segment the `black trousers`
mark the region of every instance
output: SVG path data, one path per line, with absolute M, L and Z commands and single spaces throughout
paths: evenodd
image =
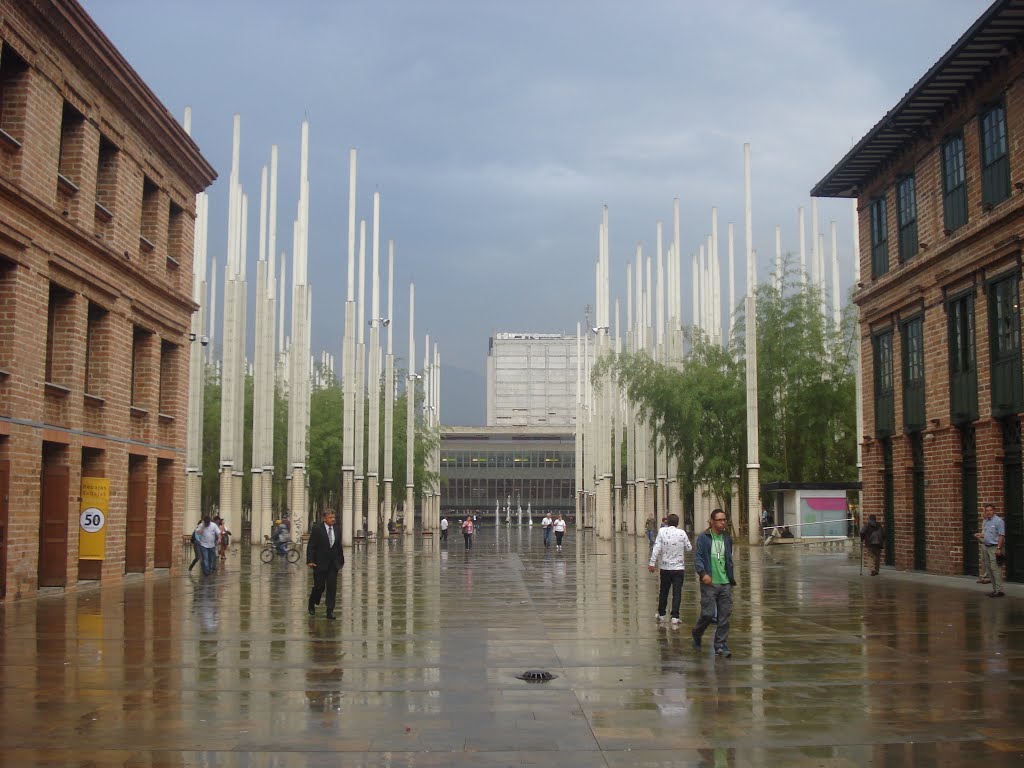
M 679 618 L 682 590 L 685 570 L 670 570 L 660 569 L 660 586 L 658 602 L 658 613 L 661 617 L 665 615 L 670 587 L 672 592 L 671 618 Z
M 335 609 L 338 569 L 330 567 L 324 571 L 314 570 L 314 584 L 309 599 L 309 609 L 318 606 L 326 588 L 326 612 L 331 615 Z

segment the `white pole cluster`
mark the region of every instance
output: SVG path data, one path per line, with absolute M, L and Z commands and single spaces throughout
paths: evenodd
M 246 260 L 247 200 L 239 181 L 240 143 L 240 116 L 236 113 L 233 120 L 232 161 L 229 189 L 227 256 L 224 287 L 223 349 L 221 375 L 220 494 L 220 514 L 230 530 L 241 523 L 241 502 L 243 455 L 243 436 L 246 322 Z
M 207 331 L 207 229 L 209 217 L 208 198 L 204 191 L 195 197 L 195 207 L 192 299 L 198 308 L 191 317 L 189 357 L 189 399 L 186 453 L 186 496 L 184 525 L 187 533 L 201 515 L 202 457 L 202 440 L 204 416 L 205 349 L 209 342 Z M 191 108 L 186 106 L 184 122 L 186 134 L 191 134 Z
M 308 165 L 309 143 L 309 121 L 302 121 L 301 132 L 299 199 L 293 230 L 291 340 L 289 359 L 288 482 L 289 509 L 293 516 L 300 516 L 308 522 L 307 445 L 309 426 L 311 378 L 310 363 L 311 339 L 310 335 L 312 294 L 308 279 L 309 188 Z
M 268 195 L 268 175 L 266 166 L 262 168 L 259 231 L 259 258 L 257 266 L 255 350 L 253 393 L 252 487 L 252 528 L 254 541 L 261 542 L 263 533 L 269 530 L 273 521 L 273 479 L 274 463 L 273 450 L 275 385 L 276 375 L 275 324 L 276 306 L 276 250 L 278 147 L 273 144 L 271 151 Z

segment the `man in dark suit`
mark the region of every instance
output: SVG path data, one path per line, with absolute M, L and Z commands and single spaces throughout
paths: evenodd
M 338 532 L 335 527 L 335 511 L 327 508 L 324 513 L 322 522 L 315 523 L 311 528 L 307 551 L 307 566 L 313 569 L 314 582 L 308 603 L 308 613 L 313 616 L 326 587 L 326 619 L 335 620 L 334 611 L 336 599 L 337 577 L 340 569 L 344 564 L 344 556 Z

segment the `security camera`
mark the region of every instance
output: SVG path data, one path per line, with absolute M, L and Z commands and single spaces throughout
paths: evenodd
M 203 346 L 208 346 L 208 345 L 210 341 L 209 336 L 204 334 L 200 339 L 202 347 Z
M 384 326 L 386 327 L 391 324 L 389 323 L 391 322 L 390 319 L 385 319 L 382 321 Z

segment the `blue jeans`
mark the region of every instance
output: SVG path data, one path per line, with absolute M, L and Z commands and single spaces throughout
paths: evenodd
M 216 547 L 208 548 L 204 546 L 200 546 L 202 561 L 202 568 L 204 575 L 208 575 L 212 572 L 216 570 Z
M 550 541 L 552 528 L 549 526 L 544 528 L 543 538 L 543 542 L 545 547 L 550 547 Z

